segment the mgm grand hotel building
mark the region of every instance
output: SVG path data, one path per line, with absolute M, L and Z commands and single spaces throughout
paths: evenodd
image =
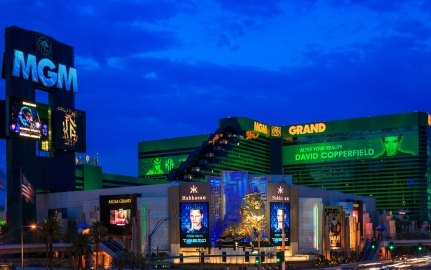
M 218 129 L 212 134 L 139 142 L 139 177 L 149 180 L 167 180 L 206 181 L 208 176 L 218 176 L 225 170 L 247 171 L 251 174 L 291 175 L 293 184 L 326 190 L 337 191 L 371 197 L 376 200 L 376 209 L 390 211 L 396 214 L 400 212 L 408 213 L 410 217 L 422 220 L 431 220 L 431 205 L 430 166 L 431 160 L 430 133 L 431 117 L 428 113 L 415 112 L 399 114 L 283 126 L 272 126 L 252 119 L 237 117 L 220 119 Z

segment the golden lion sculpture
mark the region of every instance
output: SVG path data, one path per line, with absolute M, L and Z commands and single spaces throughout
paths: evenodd
M 233 240 L 238 241 L 246 237 L 253 239 L 255 235 L 260 235 L 267 224 L 265 216 L 265 206 L 260 194 L 260 193 L 255 192 L 247 194 L 242 200 L 240 209 L 241 219 L 241 223 L 237 224 L 225 229 L 222 234 L 221 238 Z

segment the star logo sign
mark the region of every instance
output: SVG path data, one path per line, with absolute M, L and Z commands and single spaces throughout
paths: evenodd
M 190 188 L 190 193 L 198 193 L 197 187 L 194 185 Z
M 280 186 L 278 189 L 278 194 L 283 194 L 283 188 Z

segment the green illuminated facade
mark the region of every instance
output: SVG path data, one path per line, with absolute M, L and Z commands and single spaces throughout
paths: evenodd
M 286 174 L 291 174 L 295 184 L 374 197 L 376 201 L 376 209 L 393 211 L 408 210 L 413 217 L 418 215 L 423 219 L 430 219 L 431 206 L 430 189 L 430 139 L 429 116 L 425 113 L 402 114 L 337 121 L 325 122 L 326 129 L 322 132 L 289 135 L 295 131 L 289 127 L 284 127 L 284 131 L 287 135 L 283 142 L 283 169 Z
M 431 153 L 430 136 L 431 117 L 426 113 L 419 112 L 382 116 L 284 126 L 272 126 L 247 118 L 229 118 L 221 119 L 218 127 L 214 134 L 144 142 L 139 142 L 139 177 L 150 180 L 165 180 L 206 181 L 206 176 L 219 176 L 223 170 L 247 171 L 252 174 L 284 174 L 292 175 L 294 184 L 375 197 L 377 209 L 394 211 L 407 210 L 414 216 L 419 216 L 423 219 L 430 220 L 431 207 L 430 162 Z
M 220 120 L 219 127 L 214 134 L 162 140 L 142 142 L 139 143 L 139 177 L 146 177 L 150 179 L 160 179 L 198 181 L 206 181 L 206 176 L 220 176 L 221 171 L 226 170 L 236 170 L 247 171 L 253 174 L 262 174 L 281 173 L 281 140 L 272 138 L 263 128 L 260 132 L 254 131 L 254 124 L 256 121 L 245 118 L 227 118 Z M 169 159 L 174 159 L 175 166 L 170 170 L 164 166 Z M 150 174 L 147 172 L 160 170 L 160 174 Z M 157 167 L 153 171 L 152 162 L 157 161 Z M 276 167 L 272 166 L 276 156 L 278 163 Z M 175 164 L 175 161 L 181 159 L 181 162 Z
M 141 178 L 139 177 L 128 176 L 113 174 L 109 174 L 102 172 L 103 167 L 96 165 L 87 164 L 76 166 L 75 173 L 75 190 L 91 190 L 108 188 L 112 188 L 143 185 L 162 184 L 168 183 L 167 180 Z

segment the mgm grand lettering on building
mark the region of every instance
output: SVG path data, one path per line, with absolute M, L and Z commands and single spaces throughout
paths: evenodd
M 326 124 L 324 123 L 316 123 L 312 124 L 298 125 L 290 126 L 288 129 L 290 135 L 300 135 L 304 134 L 321 133 L 325 131 L 326 129 Z
M 41 83 L 44 87 L 49 88 L 55 87 L 59 89 L 64 89 L 68 91 L 78 92 L 77 73 L 76 69 L 72 67 L 67 68 L 64 64 L 58 64 L 58 68 L 49 58 L 42 58 L 38 62 L 35 55 L 28 54 L 26 58 L 24 52 L 15 49 L 13 61 L 12 76 L 20 78 L 21 74 L 23 79 L 29 80 L 31 75 L 31 80 L 35 83 Z
M 119 204 L 128 203 L 132 203 L 132 199 L 128 198 L 126 199 L 110 199 L 108 200 L 108 204 Z
M 261 133 L 267 136 L 269 136 L 269 129 L 268 125 L 261 123 L 257 121 L 254 121 L 254 125 L 253 130 L 259 133 Z

